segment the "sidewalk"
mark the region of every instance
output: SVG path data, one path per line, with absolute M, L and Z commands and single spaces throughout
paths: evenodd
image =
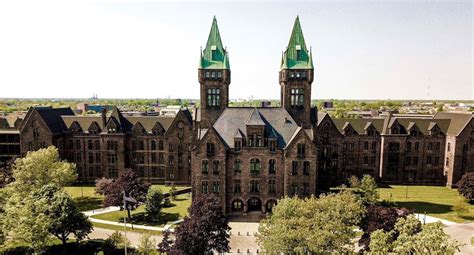
M 442 223 L 443 225 L 448 226 L 452 226 L 458 224 L 458 223 L 434 217 L 423 214 L 414 214 L 417 218 L 417 219 L 421 221 L 421 223 L 425 224 L 438 222 L 438 221 Z
M 83 212 L 89 219 L 92 222 L 118 226 L 123 227 L 124 225 L 123 223 L 98 219 L 97 219 L 90 216 L 97 215 L 112 212 L 121 210 L 120 209 L 120 207 L 114 206 L 109 206 L 111 207 L 102 208 Z M 169 230 L 170 232 L 174 232 L 174 228 L 171 228 L 171 226 L 182 222 L 184 220 L 180 219 L 179 220 L 172 222 L 169 224 L 167 224 L 163 227 L 155 227 L 151 226 L 139 225 L 128 223 L 127 222 L 125 226 L 138 229 L 142 229 L 155 231 L 159 231 L 164 232 L 162 231 Z

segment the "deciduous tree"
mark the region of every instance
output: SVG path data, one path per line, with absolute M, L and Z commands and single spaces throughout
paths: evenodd
M 457 184 L 458 190 L 458 192 L 466 198 L 470 200 L 474 200 L 474 172 L 468 172 L 463 175 L 460 181 L 459 180 Z
M 75 165 L 62 160 L 60 160 L 58 151 L 56 147 L 52 146 L 44 149 L 40 149 L 36 151 L 28 152 L 25 157 L 16 159 L 12 169 L 13 177 L 15 181 L 9 184 L 14 190 L 14 192 L 20 192 L 24 194 L 27 194 L 33 190 L 39 189 L 45 185 L 50 184 L 55 184 L 61 187 L 77 179 L 77 175 L 75 169 Z
M 165 230 L 163 233 L 163 237 L 161 242 L 158 245 L 158 250 L 160 253 L 171 254 L 171 253 L 174 243 L 170 236 L 171 232 L 169 230 Z
M 345 253 L 353 250 L 352 238 L 355 238 L 354 226 L 358 225 L 364 213 L 364 208 L 361 201 L 350 191 L 344 191 L 338 194 L 323 195 L 319 198 L 312 197 L 301 199 L 296 197 L 280 199 L 277 204 L 273 209 L 273 213 L 270 218 L 264 220 L 260 223 L 258 240 L 268 254 L 299 254 L 314 253 L 318 254 L 335 253 Z
M 147 211 L 147 216 L 152 220 L 157 218 L 158 217 L 163 206 L 163 194 L 158 186 L 151 186 L 148 190 L 146 198 L 145 207 L 146 213 Z
M 229 252 L 229 232 L 230 228 L 220 203 L 220 199 L 213 194 L 205 194 L 194 199 L 189 211 L 189 217 L 185 217 L 184 222 L 179 225 L 176 229 L 175 234 L 176 239 L 174 249 L 185 254 L 197 254 L 195 255 L 208 254 L 215 252 L 221 253 L 224 252 Z
M 156 248 L 156 241 L 154 240 L 150 234 L 146 233 L 146 234 L 141 235 L 139 241 L 138 250 L 141 255 L 156 255 L 158 254 Z

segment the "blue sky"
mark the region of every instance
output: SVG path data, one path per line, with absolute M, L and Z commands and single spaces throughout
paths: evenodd
M 390 1 L 284 2 L 195 2 L 117 1 L 0 1 L 0 97 L 89 97 L 94 93 L 104 98 L 198 98 L 199 86 L 197 79 L 197 67 L 200 47 L 205 45 L 213 16 L 216 15 L 223 42 L 229 51 L 232 74 L 230 98 L 262 98 L 279 99 L 278 75 L 281 53 L 286 47 L 295 17 L 299 14 L 307 45 L 312 47 L 315 69 L 312 97 L 328 99 L 474 99 L 473 70 L 473 7 L 471 1 L 456 2 L 436 1 L 412 1 L 396 2 Z

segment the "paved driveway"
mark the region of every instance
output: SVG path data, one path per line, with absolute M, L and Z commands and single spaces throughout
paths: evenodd
M 465 244 L 461 249 L 461 251 L 457 254 L 461 254 L 474 255 L 474 248 L 471 244 L 470 241 L 471 239 L 474 235 L 474 223 L 467 223 L 465 224 L 458 224 L 450 226 L 445 228 L 444 231 L 448 234 L 454 239 L 455 239 L 464 244 Z

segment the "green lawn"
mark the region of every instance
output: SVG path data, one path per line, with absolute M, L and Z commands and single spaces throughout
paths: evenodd
M 191 204 L 191 198 L 189 194 L 184 194 L 176 196 L 176 200 L 171 202 L 172 206 L 171 207 L 163 208 L 159 216 L 155 222 L 150 221 L 147 217 L 144 205 L 139 206 L 137 209 L 131 212 L 131 219 L 127 219 L 127 222 L 143 225 L 158 226 L 163 227 L 166 223 L 170 222 L 175 221 L 182 218 L 188 214 L 187 210 Z M 111 221 L 119 222 L 123 222 L 123 218 L 126 214 L 126 211 L 117 211 L 113 212 L 91 216 L 94 218 Z
M 71 186 L 65 187 L 66 192 L 67 192 L 71 195 L 81 211 L 85 211 L 90 210 L 97 209 L 102 207 L 103 196 L 95 193 L 95 186 L 88 185 L 90 186 Z M 163 193 L 169 192 L 171 186 L 159 185 L 152 185 L 157 186 L 161 189 Z M 184 186 L 176 186 L 176 189 L 179 190 L 185 189 L 190 187 Z
M 415 210 L 416 213 L 425 213 L 431 216 L 437 217 L 451 221 L 458 222 L 474 221 L 474 204 L 468 204 L 471 211 L 462 217 L 458 217 L 456 213 L 451 208 L 456 201 L 462 198 L 458 193 L 456 189 L 450 189 L 446 187 L 438 186 L 408 186 L 408 194 L 407 192 L 407 186 L 399 185 L 392 185 L 387 188 L 380 188 L 380 198 L 389 201 L 396 202 L 399 207 L 404 207 Z
M 95 186 L 69 186 L 64 188 L 74 200 L 78 206 L 79 210 L 84 211 L 96 209 L 102 207 L 103 196 L 95 193 Z

